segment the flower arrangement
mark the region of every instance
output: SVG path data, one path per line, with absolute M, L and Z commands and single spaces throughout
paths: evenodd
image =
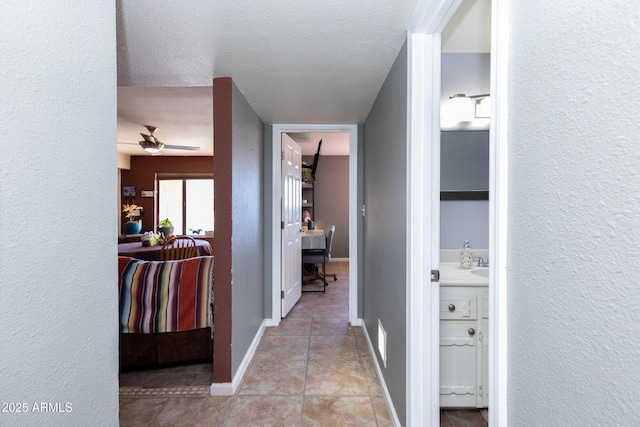
M 145 232 L 142 237 L 141 239 L 143 247 L 144 246 L 154 246 L 165 243 L 163 239 L 161 235 L 157 233 L 149 232 Z
M 140 211 L 141 207 L 137 205 L 133 204 L 125 204 L 127 205 L 123 205 L 123 212 L 127 214 L 125 216 L 130 223 L 136 222 L 136 217 L 140 215 Z

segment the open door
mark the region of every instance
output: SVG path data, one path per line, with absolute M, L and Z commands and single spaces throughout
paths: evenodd
M 302 204 L 301 167 L 301 148 L 294 140 L 282 132 L 281 147 L 283 155 L 282 160 L 282 240 L 282 262 L 281 317 L 285 317 L 301 296 L 302 275 L 301 244 L 301 236 L 302 226 L 301 222 Z

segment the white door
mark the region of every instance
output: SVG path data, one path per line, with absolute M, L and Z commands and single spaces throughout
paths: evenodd
M 301 205 L 302 201 L 301 176 L 301 147 L 287 135 L 283 133 L 281 143 L 283 155 L 282 166 L 282 221 L 283 225 L 282 234 L 282 291 L 281 295 L 282 301 L 281 316 L 284 318 L 301 296 L 302 265 L 301 254 L 301 216 L 302 210 Z

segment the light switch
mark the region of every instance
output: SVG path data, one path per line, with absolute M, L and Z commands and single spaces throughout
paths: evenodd
M 141 191 L 141 197 L 146 198 L 153 198 L 154 196 L 154 192 L 152 191 Z

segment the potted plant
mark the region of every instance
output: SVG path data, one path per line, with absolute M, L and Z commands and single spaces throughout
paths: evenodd
M 136 219 L 140 214 L 141 207 L 137 205 L 133 204 L 127 204 L 123 206 L 123 211 L 127 220 L 125 224 L 125 231 L 127 235 L 134 234 L 140 234 L 142 227 L 142 221 Z
M 171 221 L 167 218 L 161 220 L 158 224 L 158 233 L 164 234 L 165 237 L 172 235 L 174 231 L 174 227 Z

